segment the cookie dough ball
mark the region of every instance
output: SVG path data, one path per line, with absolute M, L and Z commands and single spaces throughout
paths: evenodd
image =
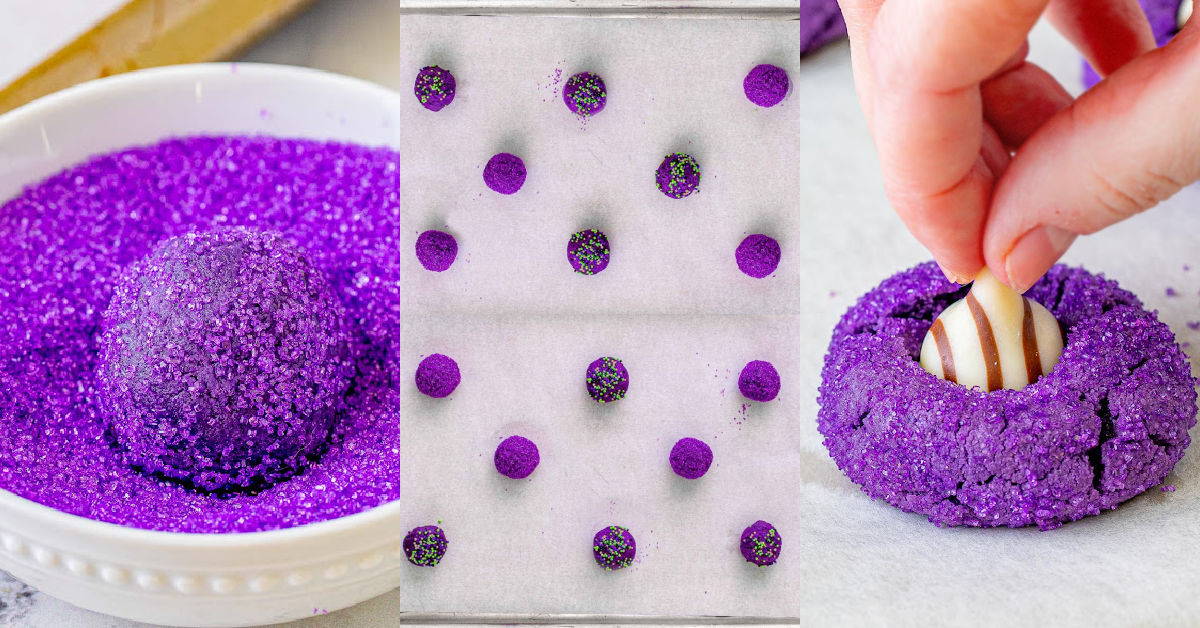
M 745 560 L 761 567 L 775 564 L 781 552 L 782 542 L 780 535 L 773 525 L 765 521 L 759 520 L 745 528 L 741 536 L 740 543 L 741 552 Z
M 836 325 L 823 368 L 819 397 L 818 428 L 831 455 L 846 475 L 872 497 L 926 516 L 937 525 L 991 527 L 1036 525 L 1045 530 L 1105 510 L 1163 482 L 1190 442 L 1188 431 L 1196 422 L 1196 395 L 1189 362 L 1168 327 L 1131 294 L 1104 277 L 1058 264 L 1024 295 L 1047 308 L 1065 329 L 1066 344 L 1054 369 L 1020 390 L 1003 389 L 985 392 L 936 377 L 917 363 L 922 341 L 933 320 L 950 304 L 962 299 L 968 289 L 948 281 L 932 261 L 893 276 L 859 299 Z
M 449 396 L 457 387 L 461 381 L 461 373 L 455 360 L 443 354 L 432 354 L 423 359 L 419 364 L 415 376 L 415 383 L 420 392 L 432 398 L 443 398 Z
M 526 168 L 521 158 L 509 153 L 499 153 L 490 158 L 483 171 L 483 177 L 486 185 L 492 190 L 501 194 L 510 195 L 520 190 L 526 179 L 527 173 Z
M 353 366 L 348 356 L 348 338 L 342 305 L 335 299 L 325 278 L 303 251 L 276 233 L 237 228 L 178 236 L 163 241 L 145 258 L 125 269 L 116 279 L 112 300 L 103 315 L 96 379 L 103 423 L 133 467 L 207 491 L 260 490 L 303 469 L 321 453 L 342 409 Z
M 686 479 L 697 479 L 705 475 L 713 463 L 713 453 L 709 445 L 699 439 L 688 437 L 676 442 L 671 451 L 669 458 L 672 469 L 678 475 Z
M 738 386 L 743 396 L 754 401 L 763 402 L 768 402 L 775 399 L 780 389 L 781 384 L 778 372 L 770 362 L 757 360 L 747 363 L 739 375 Z
M 434 112 L 439 111 L 451 103 L 454 99 L 456 88 L 456 82 L 454 76 L 447 70 L 435 65 L 421 69 L 417 76 L 414 87 L 414 94 L 419 102 L 427 109 Z
M 597 564 L 607 570 L 615 570 L 625 568 L 632 563 L 636 555 L 636 542 L 633 536 L 627 528 L 620 526 L 613 525 L 601 529 L 595 534 L 593 544 L 593 555 Z
M 778 266 L 781 256 L 781 248 L 776 240 L 763 234 L 755 234 L 747 237 L 740 243 L 735 252 L 735 259 L 739 269 L 745 274 L 754 278 L 763 278 L 774 272 Z
M 447 549 L 448 541 L 444 531 L 436 525 L 428 525 L 412 529 L 406 535 L 403 541 L 403 548 L 406 558 L 411 564 L 422 567 L 434 567 L 442 560 Z
M 419 235 L 416 244 L 416 254 L 419 261 L 425 269 L 435 272 L 442 272 L 450 268 L 456 258 L 458 247 L 456 240 L 450 233 L 434 230 L 427 230 Z
M 761 64 L 754 67 L 746 76 L 743 81 L 743 89 L 746 96 L 753 104 L 766 108 L 772 107 L 780 103 L 788 95 L 790 84 L 789 79 L 786 71 L 780 67 L 768 64 Z
M 539 450 L 533 441 L 518 435 L 509 437 L 500 443 L 494 454 L 494 464 L 497 471 L 508 478 L 521 479 L 528 477 L 536 468 L 540 461 Z
M 629 385 L 629 375 L 627 369 L 619 359 L 611 357 L 602 357 L 592 362 L 586 371 L 585 382 L 588 394 L 594 400 L 602 404 L 613 402 L 622 399 L 627 392 Z
M 692 156 L 682 153 L 673 153 L 665 156 L 656 172 L 656 185 L 663 194 L 674 199 L 679 199 L 690 195 L 698 190 L 701 178 L 700 166 Z
M 568 241 L 567 250 L 567 259 L 576 273 L 586 275 L 594 275 L 604 270 L 608 265 L 611 255 L 609 240 L 603 232 L 596 229 L 590 229 L 574 233 Z
M 589 117 L 603 110 L 606 104 L 607 96 L 605 84 L 601 77 L 591 72 L 581 72 L 570 77 L 565 84 L 563 91 L 563 100 L 569 110 L 580 117 Z

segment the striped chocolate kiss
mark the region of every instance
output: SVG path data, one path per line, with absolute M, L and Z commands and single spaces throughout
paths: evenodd
M 1003 284 L 985 268 L 976 278 L 966 297 L 946 308 L 933 323 L 922 344 L 920 363 L 925 370 L 941 378 L 986 391 L 1023 388 L 1051 370 L 1061 354 L 1064 342 L 1058 322 L 1045 307 L 1022 296 Z

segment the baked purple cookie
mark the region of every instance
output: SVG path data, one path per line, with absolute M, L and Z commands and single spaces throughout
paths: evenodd
M 782 547 L 782 540 L 780 535 L 773 525 L 763 520 L 759 520 L 745 528 L 740 538 L 740 547 L 741 553 L 745 560 L 760 567 L 772 565 L 778 560 Z
M 499 153 L 490 158 L 483 171 L 483 177 L 486 185 L 492 190 L 501 194 L 510 195 L 515 193 L 522 187 L 527 175 L 527 171 L 522 159 L 515 155 L 508 153 Z
M 781 256 L 781 249 L 779 244 L 774 238 L 761 234 L 753 234 L 745 238 L 739 245 L 735 251 L 735 260 L 739 269 L 745 274 L 753 278 L 763 278 L 771 274 L 777 269 Z
M 1188 429 L 1196 423 L 1196 395 L 1188 361 L 1169 329 L 1133 295 L 1102 276 L 1058 264 L 1025 295 L 1048 308 L 1065 330 L 1066 346 L 1054 369 L 1023 389 L 983 392 L 937 378 L 921 368 L 917 361 L 922 340 L 933 319 L 949 304 L 963 297 L 967 288 L 948 282 L 932 261 L 893 276 L 859 299 L 836 325 L 823 368 L 819 397 L 818 428 L 831 455 L 841 469 L 871 497 L 926 516 L 938 526 L 1019 527 L 1033 524 L 1047 530 L 1110 508 L 1164 481 L 1189 444 Z
M 436 230 L 427 230 L 419 235 L 415 247 L 417 258 L 424 268 L 433 272 L 442 272 L 450 268 L 457 256 L 458 246 L 455 237 L 448 233 Z
M 403 541 L 402 546 L 407 560 L 414 565 L 424 567 L 434 567 L 443 559 L 448 546 L 448 540 L 443 530 L 434 524 L 415 528 L 407 533 Z
M 745 96 L 754 104 L 766 108 L 772 107 L 780 103 L 788 94 L 790 83 L 787 72 L 782 68 L 768 64 L 761 64 L 754 67 L 743 80 L 743 88 Z
M 781 382 L 778 372 L 770 362 L 759 360 L 755 360 L 746 364 L 740 373 L 738 382 L 739 390 L 743 396 L 751 400 L 765 403 L 774 399 L 779 393 L 781 386 Z
M 800 5 L 800 48 L 802 56 L 811 53 L 828 44 L 847 35 L 847 28 L 839 7 L 837 0 L 805 0 Z
M 419 364 L 414 377 L 416 386 L 421 393 L 433 398 L 443 398 L 452 394 L 461 381 L 461 373 L 455 360 L 443 354 L 431 354 L 423 359 Z
M 627 528 L 615 525 L 611 525 L 600 530 L 595 534 L 593 542 L 593 556 L 598 565 L 609 571 L 625 568 L 632 563 L 636 555 L 636 542 L 633 536 Z
M 603 110 L 606 104 L 607 98 L 606 86 L 601 77 L 592 72 L 582 72 L 572 76 L 567 80 L 563 90 L 563 100 L 569 110 L 580 117 L 589 117 Z
M 539 450 L 533 441 L 518 435 L 513 435 L 501 442 L 494 453 L 494 465 L 498 472 L 507 477 L 514 479 L 522 479 L 528 477 L 536 468 L 540 461 Z
M 680 199 L 690 195 L 698 190 L 701 178 L 700 166 L 692 156 L 682 153 L 673 153 L 664 157 L 656 171 L 656 185 L 663 194 L 671 198 Z
M 414 86 L 414 94 L 422 106 L 431 111 L 438 112 L 453 101 L 456 90 L 456 82 L 454 76 L 447 70 L 436 65 L 421 68 L 417 76 Z
M 260 490 L 293 475 L 318 457 L 341 410 L 352 370 L 343 308 L 331 293 L 328 282 L 303 251 L 276 232 L 229 228 L 164 239 L 148 256 L 126 268 L 117 279 L 113 295 L 103 317 L 96 374 L 100 413 L 106 429 L 128 464 L 144 472 L 183 483 L 202 491 Z
M 705 475 L 713 463 L 713 453 L 709 445 L 699 439 L 688 437 L 679 440 L 673 446 L 669 456 L 669 460 L 673 471 L 678 475 L 686 479 L 697 479 Z
M 574 233 L 568 241 L 567 250 L 567 258 L 574 271 L 579 274 L 588 275 L 594 275 L 604 270 L 610 261 L 611 253 L 608 237 L 601 231 L 596 229 L 588 229 Z
M 1181 19 L 1181 9 L 1184 4 L 1193 0 L 1138 0 L 1150 24 L 1157 46 L 1163 46 L 1177 34 L 1182 27 Z M 1082 63 L 1083 73 L 1083 81 L 1085 88 L 1090 88 L 1102 79 L 1091 65 L 1085 59 Z
M 628 371 L 620 359 L 610 357 L 603 357 L 595 360 L 588 366 L 585 377 L 585 383 L 588 394 L 595 401 L 602 404 L 610 403 L 622 399 L 628 390 L 630 380 Z

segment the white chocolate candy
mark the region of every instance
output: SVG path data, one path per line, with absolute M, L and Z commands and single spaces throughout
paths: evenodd
M 986 391 L 1001 389 L 1021 389 L 1052 369 L 1061 354 L 1064 342 L 1058 322 L 1045 307 L 1017 293 L 984 269 L 976 278 L 965 298 L 947 307 L 934 322 L 924 339 L 919 362 L 925 370 L 941 378 Z
M 1177 19 L 1177 28 L 1182 29 L 1192 15 L 1194 10 L 1193 0 L 1182 0 L 1178 10 Z

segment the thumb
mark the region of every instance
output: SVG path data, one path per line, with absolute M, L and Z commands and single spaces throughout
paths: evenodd
M 984 259 L 995 274 L 1016 290 L 1026 290 L 1064 253 L 1077 234 L 1089 234 L 1152 207 L 1200 176 L 1200 117 L 1196 108 L 1200 98 L 1200 23 L 1194 20 L 1166 46 L 1133 60 L 1040 127 L 1020 149 L 996 186 L 983 236 Z

